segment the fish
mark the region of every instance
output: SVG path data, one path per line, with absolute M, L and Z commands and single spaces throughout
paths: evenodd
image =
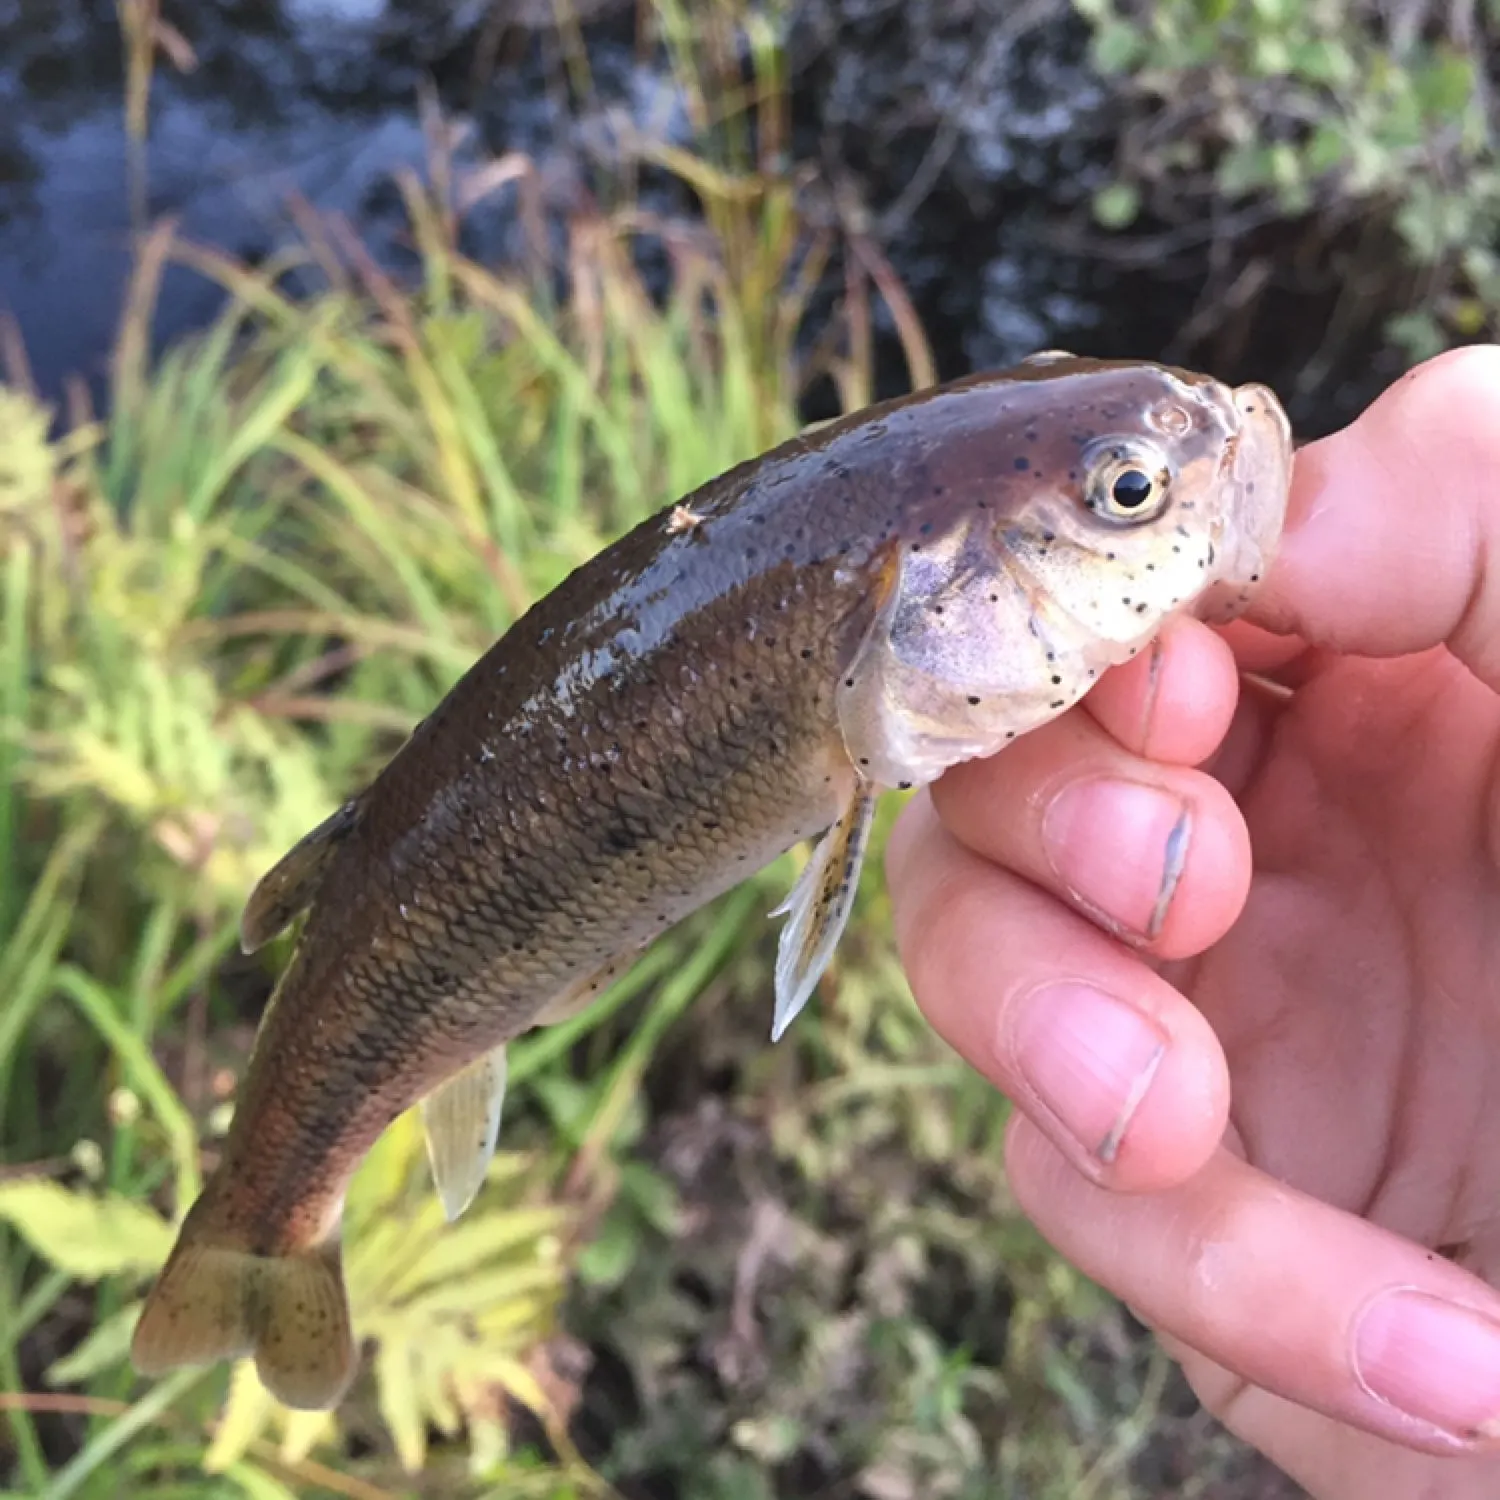
M 954 763 L 989 755 L 1072 707 L 1106 670 L 1141 651 L 1174 613 L 1224 620 L 1242 610 L 1274 557 L 1284 520 L 1292 451 L 1288 420 L 1273 391 L 1145 361 L 1094 361 L 1046 350 L 1018 364 L 884 402 L 811 430 L 715 478 L 600 551 L 524 614 L 464 675 L 371 782 L 292 848 L 256 885 L 241 916 L 242 947 L 253 952 L 306 913 L 300 936 L 264 1013 L 219 1162 L 186 1216 L 133 1332 L 132 1359 L 141 1374 L 252 1356 L 264 1387 L 291 1408 L 328 1409 L 343 1399 L 358 1362 L 341 1268 L 340 1213 L 358 1163 L 397 1115 L 420 1105 L 433 1178 L 450 1221 L 476 1196 L 496 1146 L 511 1039 L 579 1012 L 659 934 L 805 840 L 819 840 L 782 906 L 771 1032 L 778 1040 L 812 996 L 849 916 L 879 794 L 928 784 Z

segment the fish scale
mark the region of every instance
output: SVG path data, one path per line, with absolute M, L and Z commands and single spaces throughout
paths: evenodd
M 603 550 L 528 612 L 469 671 L 368 787 L 292 850 L 252 894 L 241 928 L 250 949 L 307 910 L 296 952 L 263 1018 L 219 1166 L 189 1213 L 138 1325 L 132 1352 L 142 1371 L 253 1353 L 265 1384 L 288 1404 L 324 1408 L 337 1400 L 353 1372 L 354 1350 L 338 1257 L 343 1194 L 358 1162 L 397 1114 L 421 1102 L 435 1179 L 450 1218 L 478 1191 L 499 1127 L 508 1040 L 572 1012 L 659 933 L 804 839 L 824 834 L 787 901 L 776 970 L 773 1036 L 779 1036 L 810 997 L 848 917 L 879 791 L 928 782 L 955 761 L 990 752 L 1068 707 L 1111 663 L 1129 658 L 1178 608 L 1233 608 L 1266 566 L 1282 526 L 1290 447 L 1285 419 L 1270 393 L 1163 367 L 1048 357 L 855 413 L 729 471 Z

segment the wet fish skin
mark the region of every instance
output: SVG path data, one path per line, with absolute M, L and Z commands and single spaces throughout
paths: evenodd
M 1190 372 L 1062 359 L 974 378 L 862 411 L 732 469 L 587 562 L 526 615 L 472 668 L 365 791 L 281 862 L 251 898 L 243 933 L 255 947 L 307 906 L 310 914 L 293 958 L 266 1011 L 220 1164 L 190 1213 L 136 1331 L 134 1357 L 151 1374 L 179 1365 L 255 1353 L 263 1381 L 289 1405 L 326 1407 L 343 1392 L 355 1359 L 339 1265 L 339 1213 L 349 1176 L 389 1122 L 468 1065 L 539 1021 L 588 999 L 640 946 L 794 845 L 852 816 L 859 799 L 883 785 L 932 779 L 945 763 L 986 752 L 1071 702 L 1108 663 L 1132 652 L 1190 593 L 1124 611 L 1091 570 L 1108 535 L 1121 568 L 1144 567 L 1143 527 L 1117 533 L 1086 518 L 1079 503 L 1080 465 L 1101 436 L 1123 433 L 1170 452 L 1175 474 L 1227 502 L 1246 399 Z M 1267 484 L 1285 484 L 1285 421 L 1278 413 L 1249 426 Z M 1070 674 L 1027 695 L 1038 619 Z M 839 903 L 858 874 L 835 870 L 807 899 Z M 1074 615 L 1054 607 L 1050 591 L 1088 581 Z M 1147 418 L 1163 411 L 1187 413 L 1183 432 L 1157 431 Z M 976 695 L 960 679 L 998 670 L 998 691 Z M 1262 496 L 1271 546 L 1280 529 L 1275 496 Z M 824 953 L 842 917 L 807 940 Z M 1001 591 L 973 585 L 1003 576 L 1009 602 L 994 608 Z M 1211 563 L 1188 579 L 1200 589 L 1217 575 Z

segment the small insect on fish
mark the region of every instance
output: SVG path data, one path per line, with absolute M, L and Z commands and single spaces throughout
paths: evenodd
M 866 409 L 743 463 L 642 524 L 573 573 L 490 648 L 367 788 L 296 845 L 258 884 L 241 919 L 243 947 L 254 951 L 305 911 L 306 926 L 263 1019 L 219 1166 L 190 1210 L 134 1333 L 133 1361 L 144 1374 L 251 1354 L 268 1390 L 292 1407 L 329 1408 L 346 1391 L 356 1360 L 339 1254 L 342 1201 L 354 1169 L 396 1115 L 420 1101 L 436 1185 L 451 1220 L 477 1193 L 497 1142 L 509 1039 L 579 1011 L 655 936 L 803 840 L 823 835 L 783 908 L 772 1033 L 778 1039 L 813 993 L 850 911 L 878 792 L 928 783 L 956 762 L 989 754 L 1074 705 L 1103 671 L 1137 653 L 1175 612 L 1225 619 L 1243 607 L 1279 543 L 1290 475 L 1290 427 L 1272 392 L 1147 363 L 1097 363 L 1050 351 L 1007 372 L 982 375 Z

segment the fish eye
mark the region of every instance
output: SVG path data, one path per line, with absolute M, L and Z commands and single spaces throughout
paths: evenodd
M 1137 511 L 1148 504 L 1156 489 L 1156 481 L 1141 468 L 1127 468 L 1115 477 L 1111 486 L 1111 498 L 1116 508 L 1129 513 Z
M 1154 518 L 1165 508 L 1169 496 L 1171 473 L 1169 465 L 1156 454 L 1133 453 L 1119 444 L 1111 444 L 1098 453 L 1087 483 L 1084 500 L 1089 509 L 1102 518 L 1124 524 L 1138 524 Z

